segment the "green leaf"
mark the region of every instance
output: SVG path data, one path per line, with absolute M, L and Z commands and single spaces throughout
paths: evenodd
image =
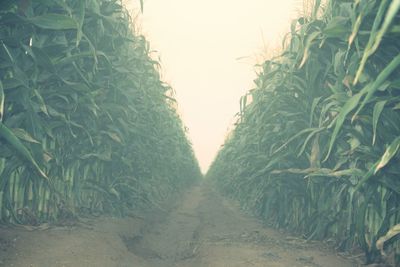
M 15 150 L 21 157 L 29 162 L 39 174 L 42 177 L 48 180 L 48 178 L 46 174 L 41 169 L 37 163 L 34 159 L 29 151 L 21 142 L 15 134 L 6 126 L 1 122 L 0 123 L 0 137 L 4 138 Z
M 82 159 L 96 158 L 105 161 L 111 161 L 111 151 L 105 151 L 102 153 L 90 153 L 82 155 L 79 157 Z
M 391 25 L 396 16 L 397 16 L 400 9 L 400 0 L 392 0 L 388 9 L 387 13 L 385 14 L 383 23 L 374 40 L 373 47 L 372 45 L 371 51 L 372 49 L 371 54 L 375 52 L 378 48 L 384 36 Z
M 313 128 L 316 130 L 314 130 L 303 140 L 303 144 L 297 155 L 298 158 L 301 154 L 303 154 L 309 142 L 314 135 L 317 134 L 322 131 L 326 129 L 324 128 Z M 318 139 L 317 137 L 316 139 Z
M 376 38 L 378 28 L 384 16 L 384 12 L 386 8 L 388 1 L 386 0 L 381 0 L 379 8 L 374 20 L 370 34 L 368 42 L 364 51 L 363 56 L 361 60 L 360 65 L 356 73 L 355 80 L 354 78 L 353 84 L 356 85 L 364 69 L 366 63 L 368 59 L 373 53 L 372 47 Z
M 363 92 L 359 92 L 348 100 L 345 104 L 341 109 L 336 119 L 335 126 L 334 130 L 331 137 L 327 154 L 324 160 L 325 161 L 329 158 L 331 151 L 336 140 L 338 134 L 345 120 L 347 115 L 356 107 L 360 100 L 363 94 Z
M 113 140 L 118 143 L 122 144 L 123 143 L 122 140 L 117 133 L 115 133 L 107 131 L 100 131 L 104 134 L 108 136 Z
M 362 186 L 374 175 L 376 167 L 378 166 L 379 162 L 374 163 L 369 169 L 367 173 L 366 172 L 360 181 L 359 181 L 354 189 L 354 193 L 355 192 L 359 191 Z
M 363 21 L 369 18 L 369 17 L 365 15 L 369 14 L 374 8 L 376 3 L 372 1 L 365 1 L 362 3 L 361 10 L 358 15 L 356 20 L 351 22 L 353 22 L 353 23 L 352 33 L 351 34 L 348 41 L 348 51 L 349 51 L 351 46 L 356 38 L 356 37 L 358 34 Z
M 24 129 L 20 128 L 13 128 L 12 131 L 16 137 L 25 141 L 33 143 L 40 144 L 40 142 L 35 139 L 27 132 Z
M 312 106 L 311 104 L 310 118 L 310 122 L 309 126 L 311 127 L 313 123 L 313 118 L 315 114 L 314 115 L 317 106 L 319 103 L 321 99 L 321 97 L 316 97 L 318 98 L 313 99 Z
M 47 107 L 42 96 L 39 92 L 38 90 L 34 89 L 33 91 L 38 100 L 39 104 L 38 102 L 41 111 L 48 116 L 49 116 L 49 114 L 47 108 Z
M 373 139 L 372 144 L 375 144 L 376 138 L 376 136 L 377 124 L 382 111 L 383 111 L 384 107 L 387 102 L 385 99 L 384 101 L 380 101 L 375 104 L 373 112 Z
M 332 37 L 344 39 L 346 38 L 349 32 L 349 28 L 348 25 L 349 19 L 350 18 L 337 16 L 330 20 L 323 31 L 324 34 L 328 37 Z
M 77 23 L 70 17 L 64 15 L 56 14 L 46 14 L 44 15 L 28 18 L 26 20 L 31 23 L 40 28 L 45 29 L 56 30 L 60 30 L 77 29 Z
M 396 154 L 400 146 L 400 136 L 396 138 L 386 150 L 385 152 L 378 163 L 375 169 L 374 174 L 375 174 L 381 169 L 386 166 L 389 162 Z
M 374 82 L 368 86 L 365 87 L 362 91 L 362 93 L 367 93 L 362 103 L 353 116 L 352 120 L 356 119 L 355 118 L 372 97 L 374 94 L 380 87 L 397 68 L 400 64 L 400 52 L 379 74 L 377 78 L 376 78 Z
M 307 36 L 307 37 L 303 54 L 303 57 L 301 62 L 299 66 L 299 68 L 303 68 L 302 67 L 306 62 L 310 53 L 310 49 L 313 42 L 320 34 L 320 32 L 316 31 Z
M 2 49 L 3 48 L 6 55 L 7 55 L 8 59 L 10 62 L 11 63 L 14 65 L 15 63 L 15 61 L 11 53 L 7 47 L 3 42 L 1 39 L 0 41 L 2 45 Z
M 320 128 L 307 128 L 300 131 L 287 140 L 286 142 L 274 151 L 273 150 L 273 154 L 278 152 L 285 148 L 288 144 L 297 138 L 306 133 L 313 132 L 315 133 L 321 130 Z
M 35 47 L 31 47 L 31 48 L 36 60 L 36 63 L 40 66 L 44 68 L 51 73 L 56 73 L 54 65 L 51 59 L 43 49 Z
M 386 234 L 378 239 L 376 242 L 376 248 L 381 251 L 382 256 L 386 256 L 384 249 L 384 244 L 388 241 L 392 239 L 394 237 L 400 234 L 400 224 L 395 224 L 397 225 L 392 226 Z
M 86 1 L 87 0 L 80 0 L 79 3 L 78 8 L 80 9 L 78 10 L 77 23 L 78 27 L 77 28 L 76 47 L 78 47 L 83 34 L 83 27 L 85 15 Z
M 2 82 L 1 81 L 0 79 L 0 122 L 1 122 L 4 115 L 4 106 L 5 96 Z

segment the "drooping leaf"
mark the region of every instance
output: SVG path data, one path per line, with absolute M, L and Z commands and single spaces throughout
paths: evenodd
M 299 66 L 301 69 L 306 62 L 310 53 L 311 46 L 313 45 L 314 40 L 316 40 L 318 36 L 319 38 L 320 32 L 316 31 L 314 32 L 308 36 L 307 37 L 304 48 L 303 57 Z
M 28 161 L 40 175 L 42 177 L 46 179 L 48 179 L 47 175 L 44 172 L 39 166 L 29 151 L 21 142 L 15 134 L 6 126 L 2 123 L 0 121 L 0 137 L 4 138 L 15 150 L 23 159 Z
M 50 14 L 46 14 L 39 16 L 27 18 L 25 19 L 29 22 L 40 28 L 44 29 L 57 30 L 62 30 L 77 29 L 78 26 L 74 19 L 65 15 L 58 14 L 54 14 L 48 13 Z
M 381 169 L 386 166 L 389 162 L 396 154 L 400 146 L 400 137 L 397 137 L 389 146 L 384 153 L 378 163 L 374 171 L 374 175 L 375 174 Z
M 39 91 L 35 89 L 36 90 L 33 90 L 36 97 L 37 97 L 39 104 L 40 110 L 45 114 L 48 116 L 49 116 L 49 111 L 48 113 L 47 107 L 42 96 L 39 92 Z
M 12 131 L 16 137 L 17 137 L 22 140 L 33 143 L 40 144 L 40 142 L 33 138 L 28 132 L 23 129 L 19 128 L 13 128 Z
M 395 224 L 397 225 L 392 226 L 389 230 L 385 235 L 380 237 L 376 242 L 376 248 L 380 251 L 383 256 L 386 256 L 386 254 L 384 250 L 384 246 L 386 242 L 390 240 L 394 237 L 400 234 L 400 224 Z
M 364 89 L 363 88 L 363 93 L 367 93 L 361 104 L 353 116 L 353 117 L 352 121 L 359 113 L 364 107 L 372 97 L 378 89 L 387 79 L 400 65 L 400 53 L 395 57 L 394 57 L 388 65 L 380 72 L 378 76 L 372 84 Z

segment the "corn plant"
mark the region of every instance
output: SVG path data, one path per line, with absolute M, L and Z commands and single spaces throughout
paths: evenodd
M 225 193 L 240 200 L 244 208 L 250 209 L 276 227 L 287 228 L 302 234 L 309 239 L 335 239 L 339 250 L 349 250 L 358 246 L 366 252 L 367 262 L 380 260 L 380 253 L 376 246 L 376 241 L 400 222 L 400 186 L 399 182 L 400 112 L 399 78 L 400 74 L 400 1 L 379 1 L 369 0 L 349 1 L 329 0 L 321 10 L 321 1 L 315 1 L 311 14 L 293 21 L 290 32 L 284 42 L 286 46 L 280 56 L 264 62 L 256 82 L 256 88 L 243 97 L 243 101 L 250 96 L 253 100 L 249 105 L 241 105 L 242 109 L 235 129 L 214 161 L 207 175 Z M 384 241 L 386 250 L 399 254 L 399 244 L 395 237 Z
M 200 177 L 200 172 L 182 123 L 175 110 L 175 100 L 171 96 L 172 89 L 161 81 L 158 71 L 158 63 L 149 57 L 149 44 L 143 36 L 133 31 L 132 20 L 119 0 L 94 0 L 68 1 L 5 1 L 0 8 L 0 221 L 15 223 L 38 223 L 77 215 L 80 211 L 93 212 L 109 212 L 122 215 L 131 210 L 151 205 L 156 205 Z

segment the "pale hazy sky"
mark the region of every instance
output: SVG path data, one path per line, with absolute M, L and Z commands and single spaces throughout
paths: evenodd
M 291 20 L 301 7 L 301 1 L 296 0 L 149 0 L 144 0 L 144 13 L 139 16 L 141 32 L 145 35 L 161 60 L 163 79 L 175 89 L 179 112 L 185 124 L 189 129 L 190 138 L 202 170 L 206 171 L 223 142 L 235 115 L 239 110 L 239 100 L 241 96 L 254 87 L 253 81 L 256 77 L 254 66 L 266 53 L 279 47 L 285 33 L 289 31 Z M 139 0 L 125 0 L 131 5 L 137 6 Z

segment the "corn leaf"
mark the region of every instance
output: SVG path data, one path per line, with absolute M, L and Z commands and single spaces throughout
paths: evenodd
M 23 129 L 19 128 L 13 128 L 12 131 L 16 137 L 17 137 L 22 140 L 32 143 L 40 144 L 40 142 L 33 138 L 28 132 Z
M 375 174 L 381 169 L 386 166 L 389 162 L 396 154 L 400 146 L 400 137 L 397 137 L 389 146 L 386 150 L 385 152 L 378 163 L 374 171 L 374 175 Z
M 27 21 L 33 24 L 38 27 L 43 29 L 58 30 L 62 30 L 77 29 L 78 26 L 74 19 L 70 17 L 64 15 L 56 14 L 47 14 L 43 15 L 29 18 L 26 18 Z
M 379 88 L 388 78 L 400 65 L 400 52 L 379 74 L 377 78 L 375 80 L 370 86 L 365 87 L 362 91 L 363 93 L 367 93 L 361 104 L 357 110 L 354 114 L 352 120 L 356 119 L 355 118 L 368 102 Z
M 28 161 L 40 175 L 42 177 L 46 179 L 48 179 L 47 175 L 41 169 L 37 163 L 34 159 L 29 151 L 21 142 L 15 134 L 6 126 L 2 123 L 0 121 L 0 136 L 10 144 L 15 150 L 23 159 Z
M 2 121 L 4 113 L 4 106 L 5 96 L 4 91 L 3 84 L 0 79 L 0 122 Z
M 395 224 L 397 225 L 392 226 L 386 234 L 378 239 L 376 242 L 376 248 L 380 251 L 383 256 L 386 256 L 386 254 L 384 250 L 384 247 L 385 243 L 394 237 L 400 234 L 400 224 Z
M 385 99 L 384 101 L 380 101 L 375 104 L 373 112 L 373 137 L 372 144 L 375 144 L 376 138 L 376 134 L 378 121 L 381 114 L 383 110 L 385 105 L 387 102 Z
M 350 98 L 341 109 L 336 119 L 335 126 L 330 140 L 327 154 L 324 160 L 325 161 L 329 158 L 331 151 L 336 140 L 338 134 L 347 116 L 351 111 L 355 109 L 359 102 L 364 92 L 360 92 Z

